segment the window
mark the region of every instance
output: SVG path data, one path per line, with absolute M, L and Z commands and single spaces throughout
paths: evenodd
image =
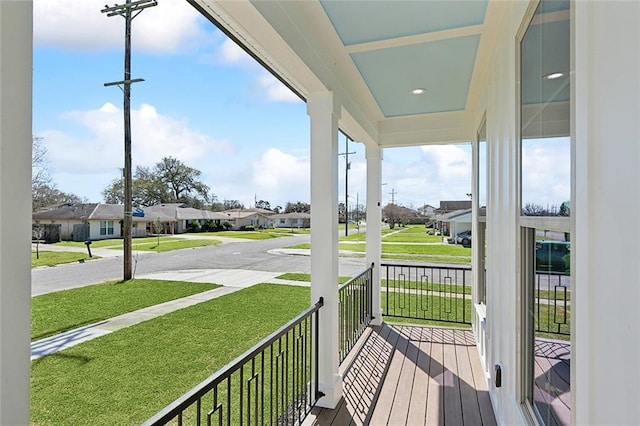
M 569 216 L 570 210 L 571 171 L 570 126 L 570 36 L 569 1 L 555 1 L 545 0 L 540 3 L 521 42 L 520 74 L 521 90 L 520 96 L 521 106 L 520 116 L 521 126 L 521 207 L 523 216 Z
M 567 425 L 571 423 L 571 311 L 576 308 L 571 301 L 572 278 L 571 273 L 571 223 L 569 219 L 571 203 L 571 86 L 570 1 L 542 0 L 538 5 L 520 42 L 520 173 L 521 279 L 523 340 L 522 401 L 541 425 Z
M 102 220 L 104 221 L 100 221 L 100 235 L 112 235 L 114 234 L 114 230 L 113 221 L 109 220 Z

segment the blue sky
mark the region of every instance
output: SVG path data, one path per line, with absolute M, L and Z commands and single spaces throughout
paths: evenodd
M 132 78 L 143 78 L 147 81 L 131 86 L 133 166 L 151 166 L 165 156 L 172 156 L 204 172 L 202 177 L 219 200 L 236 199 L 250 207 L 256 197 L 283 206 L 288 201 L 309 201 L 309 121 L 305 105 L 185 2 L 180 0 L 160 0 L 158 6 L 144 10 L 133 22 Z M 104 87 L 103 83 L 121 80 L 123 76 L 124 19 L 101 14 L 105 1 L 34 0 L 34 44 L 33 133 L 43 138 L 53 179 L 60 190 L 74 193 L 93 202 L 102 201 L 101 191 L 118 176 L 123 165 L 122 92 L 116 87 Z M 471 151 L 469 145 L 386 149 L 383 155 L 383 205 L 390 201 L 394 189 L 396 203 L 417 207 L 426 203 L 437 206 L 440 200 L 466 199 L 471 180 Z M 355 203 L 357 193 L 361 204 L 365 204 L 366 170 L 363 144 L 350 143 L 348 151 L 355 151 L 349 176 L 350 204 Z M 340 158 L 339 200 L 344 200 L 344 160 Z M 340 152 L 344 152 L 344 137 L 340 137 Z

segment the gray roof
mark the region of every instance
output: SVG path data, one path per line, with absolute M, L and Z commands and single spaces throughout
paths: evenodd
M 32 214 L 32 220 L 122 220 L 124 217 L 124 206 L 117 204 L 108 204 L 90 203 L 84 204 L 65 203 L 57 205 L 50 206 L 40 210 Z M 132 220 L 136 222 L 146 221 L 147 219 L 133 216 Z
M 472 209 L 465 209 L 463 210 L 458 210 L 437 216 L 438 220 L 444 221 L 448 221 L 463 215 L 471 213 Z
M 440 206 L 437 210 L 444 212 L 449 212 L 453 211 L 460 210 L 470 209 L 472 205 L 470 200 L 461 200 L 459 201 L 440 201 Z
M 197 209 L 190 207 L 183 203 L 164 203 L 144 208 L 145 216 L 148 220 L 154 220 L 159 219 L 163 221 L 192 220 L 223 220 L 227 219 L 227 216 L 219 212 L 215 212 Z
M 307 213 L 297 212 L 293 212 L 291 213 L 279 214 L 275 214 L 270 217 L 273 219 L 309 219 L 311 218 L 311 214 Z
M 267 215 L 256 210 L 263 210 L 261 209 L 247 209 L 243 210 L 237 209 L 227 210 L 219 213 L 224 215 L 226 219 L 240 219 L 257 215 L 265 217 L 270 217 L 273 215 Z

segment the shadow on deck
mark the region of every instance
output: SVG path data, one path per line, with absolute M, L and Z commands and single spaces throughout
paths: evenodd
M 370 327 L 342 365 L 341 372 L 344 379 L 343 398 L 334 410 L 315 408 L 303 424 L 310 425 L 421 425 L 427 424 L 452 425 L 495 425 L 496 423 L 479 357 L 472 332 L 468 330 L 383 324 L 378 327 Z

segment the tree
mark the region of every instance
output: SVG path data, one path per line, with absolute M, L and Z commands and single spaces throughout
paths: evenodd
M 310 204 L 299 201 L 295 203 L 287 202 L 285 206 L 284 213 L 291 213 L 295 212 L 300 213 L 310 213 L 311 208 Z
M 44 207 L 68 202 L 79 203 L 84 201 L 77 195 L 60 191 L 53 182 L 49 170 L 49 165 L 47 157 L 48 152 L 43 143 L 43 138 L 34 135 L 32 138 L 32 210 L 36 211 Z
M 196 208 L 204 208 L 210 199 L 215 199 L 215 196 L 209 196 L 209 187 L 199 180 L 201 172 L 184 164 L 180 161 L 171 157 L 165 157 L 152 168 L 138 166 L 133 176 L 132 183 L 132 200 L 135 205 L 148 206 L 163 203 L 181 202 Z M 101 192 L 106 203 L 124 204 L 124 183 L 123 178 L 116 178 Z
M 260 200 L 256 203 L 255 207 L 267 210 L 271 210 L 271 207 L 269 202 L 268 201 Z
M 51 183 L 51 178 L 49 172 L 49 166 L 47 158 L 48 149 L 44 146 L 42 137 L 34 135 L 32 137 L 32 188 L 43 185 L 47 185 Z
M 173 199 L 177 201 L 182 201 L 191 198 L 200 198 L 208 202 L 209 198 L 209 186 L 200 181 L 201 171 L 190 167 L 179 160 L 172 157 L 164 157 L 154 168 L 154 175 L 171 190 Z
M 55 184 L 43 184 L 36 187 L 32 188 L 32 207 L 34 212 L 45 207 L 55 205 L 66 203 L 74 203 L 74 204 L 86 202 L 87 200 L 80 197 L 74 194 L 61 191 L 55 187 Z
M 383 208 L 382 212 L 383 216 L 389 225 L 390 229 L 394 229 L 395 225 L 401 221 L 401 211 L 400 207 L 393 203 L 389 203 Z
M 224 200 L 223 204 L 224 206 L 224 210 L 239 209 L 244 209 L 244 205 L 238 200 Z

